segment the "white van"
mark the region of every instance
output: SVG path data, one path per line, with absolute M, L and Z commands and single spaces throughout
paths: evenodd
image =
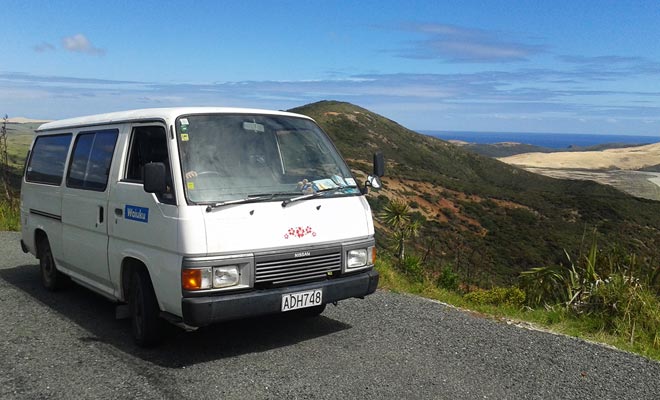
M 318 316 L 328 303 L 374 293 L 379 277 L 373 267 L 375 259 L 374 227 L 370 208 L 364 196 L 369 185 L 378 189 L 384 168 L 382 155 L 374 154 L 374 175 L 369 176 L 361 188 L 325 133 L 307 116 L 283 112 L 246 109 L 197 107 L 135 110 L 49 122 L 38 128 L 26 164 L 21 193 L 22 248 L 39 258 L 42 282 L 47 289 L 56 290 L 66 277 L 115 301 L 128 304 L 136 343 L 147 346 L 158 341 L 163 319 L 184 327 L 199 327 L 222 321 L 282 312 Z

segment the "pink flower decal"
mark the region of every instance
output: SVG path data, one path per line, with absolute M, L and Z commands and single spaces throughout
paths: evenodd
M 308 235 L 312 235 L 312 237 L 316 237 L 316 232 L 314 232 L 312 226 L 308 226 L 304 227 L 300 226 L 298 227 L 293 227 L 288 229 L 287 231 L 284 235 L 284 239 L 295 238 L 302 238 Z

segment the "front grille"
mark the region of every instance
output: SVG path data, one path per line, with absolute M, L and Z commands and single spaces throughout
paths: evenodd
M 310 255 L 302 257 L 295 257 L 293 253 L 256 257 L 255 286 L 277 286 L 292 283 L 299 283 L 307 281 L 320 280 L 327 279 L 338 274 L 341 270 L 341 250 L 337 249 L 333 249 L 329 251 L 310 251 Z

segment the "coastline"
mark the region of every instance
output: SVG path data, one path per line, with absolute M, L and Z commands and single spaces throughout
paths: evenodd
M 646 180 L 650 181 L 652 183 L 653 183 L 660 187 L 660 173 L 648 173 L 654 175 L 654 177 L 651 177 Z
M 617 143 L 635 145 L 642 145 L 656 143 L 660 142 L 660 136 L 608 134 L 589 134 L 553 133 L 549 132 L 545 133 L 533 133 L 515 132 L 511 133 L 503 132 L 481 132 L 459 131 L 418 130 L 418 132 L 444 140 L 456 140 L 469 143 L 488 144 L 507 142 L 512 142 L 532 145 L 554 149 L 567 149 L 573 146 L 585 147 L 611 143 Z

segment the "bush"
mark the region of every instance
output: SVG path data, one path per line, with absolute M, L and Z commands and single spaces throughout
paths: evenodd
M 366 198 L 369 203 L 371 208 L 373 212 L 377 214 L 382 212 L 385 206 L 389 203 L 389 198 L 382 194 L 380 194 L 376 197 L 368 196 Z
M 638 340 L 650 343 L 656 348 L 660 347 L 660 301 L 653 291 L 643 285 L 635 278 L 622 273 L 618 273 L 605 280 L 602 284 L 597 287 L 591 295 L 591 300 L 594 314 L 602 319 L 606 327 L 617 334 L 626 337 L 631 344 Z
M 456 291 L 459 286 L 459 278 L 458 274 L 454 272 L 450 266 L 444 266 L 440 274 L 437 279 L 436 285 L 441 288 L 447 289 L 448 290 L 452 290 Z
M 501 306 L 503 305 L 519 307 L 523 305 L 525 301 L 525 292 L 516 287 L 503 288 L 501 287 L 496 287 L 488 290 L 479 289 L 469 293 L 464 296 L 466 300 L 472 303 L 480 305 L 490 305 Z
M 605 331 L 626 339 L 631 345 L 638 341 L 654 348 L 660 348 L 660 300 L 654 287 L 658 272 L 649 265 L 637 265 L 635 254 L 627 255 L 615 245 L 606 252 L 600 251 L 595 239 L 588 254 L 574 262 L 567 256 L 570 266 L 564 267 L 560 266 L 537 268 L 521 273 L 521 285 L 526 292 L 530 306 L 561 304 L 567 312 L 577 317 L 585 316 L 599 323 L 593 329 Z M 636 278 L 639 272 L 645 279 Z
M 548 267 L 542 267 L 534 268 L 520 273 L 519 280 L 520 285 L 526 294 L 526 299 L 528 306 L 535 307 L 542 305 L 554 305 L 566 301 L 565 279 L 564 275 L 565 269 L 559 266 L 552 266 Z
M 402 269 L 405 274 L 417 280 L 423 280 L 423 265 L 420 257 L 413 255 L 406 255 L 400 264 Z

